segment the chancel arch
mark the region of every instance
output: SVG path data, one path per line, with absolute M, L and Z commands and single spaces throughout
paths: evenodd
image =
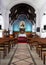
M 19 15 L 24 14 L 26 15 L 29 20 L 34 20 L 34 22 L 36 22 L 35 19 L 36 18 L 35 9 L 31 6 L 25 3 L 22 3 L 18 4 L 14 6 L 10 9 L 11 13 L 10 12 L 9 18 L 10 16 L 12 21 L 13 20 L 13 21 L 17 19 Z M 12 22 L 12 23 L 13 23 L 14 22 Z M 33 23 L 33 22 L 32 21 L 32 23 Z
M 13 24 L 13 31 L 19 31 L 20 28 L 19 27 L 20 21 L 24 21 L 25 22 L 25 26 L 23 27 L 25 27 L 25 31 L 28 32 L 32 32 L 32 24 L 33 26 L 35 22 L 36 23 L 35 17 L 36 19 L 35 9 L 31 6 L 25 3 L 20 3 L 14 6 L 10 9 L 11 12 L 9 16 L 11 19 L 10 23 L 11 23 L 12 26 Z

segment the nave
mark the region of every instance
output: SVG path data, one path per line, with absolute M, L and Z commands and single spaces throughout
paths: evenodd
M 46 0 L 0 0 L 0 65 L 46 65 Z M 26 43 L 28 44 L 25 44 Z

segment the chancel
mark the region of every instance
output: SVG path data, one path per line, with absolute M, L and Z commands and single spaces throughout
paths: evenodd
M 0 65 L 46 65 L 46 0 L 0 0 Z

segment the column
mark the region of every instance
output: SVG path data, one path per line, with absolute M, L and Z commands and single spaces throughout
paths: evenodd
M 38 9 L 36 12 L 36 34 L 40 36 L 40 30 L 38 33 L 37 28 L 39 27 L 40 29 L 40 23 L 41 25 L 40 20 L 40 11 Z

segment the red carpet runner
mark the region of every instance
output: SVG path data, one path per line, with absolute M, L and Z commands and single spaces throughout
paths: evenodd
M 18 37 L 18 43 L 27 43 L 27 37 Z

